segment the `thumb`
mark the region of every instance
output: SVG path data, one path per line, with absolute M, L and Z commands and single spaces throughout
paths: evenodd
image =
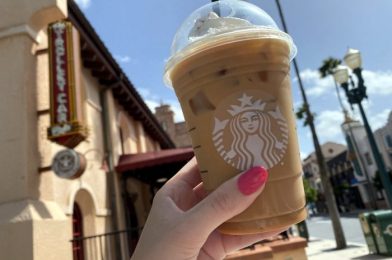
M 240 213 L 250 206 L 251 204 L 262 191 L 263 190 L 269 174 L 265 168 L 257 166 L 225 182 L 203 200 L 190 210 L 188 212 L 187 221 L 200 236 L 207 238 L 213 230 L 214 230 L 224 222 Z

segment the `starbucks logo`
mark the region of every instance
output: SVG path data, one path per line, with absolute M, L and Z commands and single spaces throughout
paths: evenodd
M 222 158 L 233 167 L 242 171 L 257 165 L 262 165 L 268 170 L 280 162 L 286 151 L 288 143 L 288 128 L 286 120 L 282 114 L 278 105 L 273 102 L 267 102 L 255 97 L 260 96 L 269 96 L 259 91 L 252 91 L 252 93 L 241 94 L 232 96 L 223 102 L 215 114 L 213 132 L 213 142 L 215 147 Z

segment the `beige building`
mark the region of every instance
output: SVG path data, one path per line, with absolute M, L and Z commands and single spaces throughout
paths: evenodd
M 128 259 L 146 219 L 155 191 L 193 155 L 190 149 L 174 150 L 174 144 L 162 128 L 84 16 L 72 1 L 44 0 L 25 1 L 17 0 L 2 0 L 0 12 L 0 118 L 2 123 L 0 129 L 0 214 L 0 259 L 14 260 L 43 259 Z M 54 80 L 50 66 L 47 28 L 50 23 L 64 19 L 70 20 L 75 34 L 69 43 L 76 55 L 72 61 L 75 72 L 75 89 L 79 91 L 74 105 L 83 112 L 82 123 L 87 130 L 87 138 L 74 148 L 87 163 L 86 169 L 81 176 L 75 179 L 60 177 L 51 170 L 53 157 L 66 148 L 48 140 L 48 128 L 51 124 L 51 116 L 54 101 L 50 91 L 50 82 Z M 66 102 L 63 97 L 55 100 Z M 63 161 L 63 166 L 67 166 L 68 161 Z
M 192 147 L 192 142 L 185 122 L 180 122 L 174 123 L 174 113 L 171 109 L 169 105 L 164 104 L 155 108 L 155 115 L 157 119 L 160 123 L 162 127 L 168 134 L 174 142 L 177 147 Z
M 367 134 L 363 125 L 360 121 L 354 120 L 347 116 L 345 122 L 342 126 L 343 131 L 349 144 L 352 156 L 352 162 L 355 169 L 355 176 L 358 181 L 358 185 L 363 201 L 367 207 L 375 206 L 375 202 L 379 208 L 386 207 L 386 201 L 382 198 L 385 198 L 385 192 L 377 189 L 373 184 L 375 177 L 376 179 L 377 166 L 374 159 L 372 150 L 369 143 Z M 382 156 L 387 171 L 392 170 L 392 111 L 385 125 L 374 132 L 374 136 L 381 156 Z
M 315 152 L 310 153 L 302 162 L 303 169 L 305 178 L 309 180 L 311 187 L 317 190 L 323 190 L 319 171 L 319 167 L 317 162 L 317 158 Z M 346 146 L 337 143 L 331 142 L 327 142 L 321 145 L 322 152 L 326 161 L 327 161 L 341 153 L 346 150 Z

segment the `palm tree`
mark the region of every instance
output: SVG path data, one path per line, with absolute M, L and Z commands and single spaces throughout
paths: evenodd
M 338 59 L 332 57 L 326 58 L 328 59 L 323 60 L 322 65 L 318 70 L 321 78 L 325 78 L 328 76 L 332 76 L 336 67 L 342 63 L 342 61 Z M 335 80 L 334 80 L 336 92 L 337 92 L 338 100 L 343 112 L 346 113 L 347 113 L 345 108 L 344 108 L 338 87 L 338 86 Z
M 336 249 L 342 249 L 347 247 L 347 245 L 345 237 L 340 220 L 339 212 L 338 211 L 335 198 L 330 181 L 328 177 L 328 172 L 327 167 L 324 156 L 322 152 L 314 123 L 314 117 L 310 110 L 310 108 L 304 88 L 302 82 L 298 66 L 295 58 L 293 61 L 295 71 L 297 76 L 301 94 L 303 99 L 303 112 L 302 116 L 304 116 L 306 124 L 309 125 L 311 132 L 315 150 L 320 172 L 320 176 L 322 183 L 328 209 L 329 214 L 331 219 L 336 243 Z M 288 32 L 283 13 L 279 0 L 275 0 L 277 5 L 282 24 L 285 32 Z
M 334 70 L 337 66 L 341 64 L 341 60 L 331 57 L 328 58 L 324 60 L 323 59 L 322 65 L 319 69 L 320 77 L 323 78 L 327 77 L 328 76 L 333 75 L 334 71 Z

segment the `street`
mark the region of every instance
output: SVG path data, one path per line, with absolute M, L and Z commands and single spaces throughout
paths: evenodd
M 310 237 L 334 240 L 334 237 L 332 225 L 330 218 L 328 216 L 324 216 L 320 217 L 319 216 L 315 217 L 312 217 L 307 220 L 307 225 Z M 343 227 L 347 243 L 353 243 L 366 244 L 359 221 L 357 216 L 352 216 L 348 217 L 341 217 L 341 223 Z
M 379 260 L 392 259 L 392 257 L 384 256 L 373 254 L 369 254 L 359 221 L 357 216 L 353 215 L 353 216 L 341 216 L 341 222 L 345 235 L 348 247 L 343 250 L 336 250 L 334 249 L 336 245 L 331 222 L 329 216 L 321 216 L 313 217 L 307 220 L 307 225 L 310 237 L 310 241 L 306 250 L 308 258 L 310 260 L 352 259 L 375 260 Z

